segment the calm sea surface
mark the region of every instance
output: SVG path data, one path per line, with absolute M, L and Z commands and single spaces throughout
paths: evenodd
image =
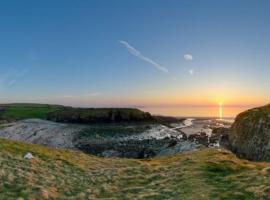
M 145 107 L 139 108 L 145 111 L 149 112 L 153 114 L 171 116 L 192 117 L 207 117 L 228 118 L 234 118 L 237 114 L 251 108 L 253 107 L 244 106 L 232 107 L 221 106 L 223 107 L 215 106 L 208 107 L 204 106 L 203 107 L 197 106 L 193 107 L 189 106 L 183 106 L 179 107 Z

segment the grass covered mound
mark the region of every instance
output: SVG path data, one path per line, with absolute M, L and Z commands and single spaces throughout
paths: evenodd
M 236 118 L 234 124 L 233 124 L 229 135 L 229 139 L 233 150 L 238 156 L 249 159 L 253 160 L 264 161 L 270 161 L 270 103 L 268 105 L 248 110 L 239 114 Z
M 244 160 L 239 160 L 232 154 L 227 151 L 220 151 L 212 149 L 204 149 L 199 151 L 145 160 L 100 158 L 73 151 L 51 149 L 44 147 L 16 142 L 0 139 L 0 161 L 1 165 L 0 174 L 0 199 L 103 199 L 188 199 L 192 200 L 215 199 L 241 200 L 242 199 L 269 199 L 270 191 L 270 164 L 251 162 Z M 31 152 L 35 158 L 29 160 L 23 159 L 23 155 L 27 152 Z

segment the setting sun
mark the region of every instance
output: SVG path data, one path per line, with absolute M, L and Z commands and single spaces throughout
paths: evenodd
M 221 100 L 218 104 L 220 107 L 223 106 L 223 102 Z

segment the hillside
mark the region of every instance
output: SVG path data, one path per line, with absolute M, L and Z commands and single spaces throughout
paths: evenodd
M 1 167 L 0 174 L 1 178 L 0 187 L 0 199 L 104 199 L 108 198 L 113 199 L 186 199 L 194 200 L 213 199 L 238 199 L 268 199 L 270 192 L 270 164 L 252 162 L 237 159 L 234 155 L 225 150 L 203 149 L 199 151 L 173 155 L 175 156 L 162 157 L 146 160 L 122 159 L 100 158 L 73 151 L 51 149 L 36 145 L 32 145 L 0 139 L 0 155 Z M 23 155 L 27 152 L 31 152 L 35 157 L 29 160 L 23 159 Z

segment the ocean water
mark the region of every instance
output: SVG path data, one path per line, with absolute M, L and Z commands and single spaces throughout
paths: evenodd
M 150 114 L 161 115 L 169 116 L 188 117 L 206 117 L 225 118 L 232 118 L 236 117 L 236 115 L 248 109 L 253 108 L 250 106 L 199 106 L 170 106 L 164 107 L 157 106 L 153 107 L 145 107 L 139 108 L 145 111 L 152 113 Z

